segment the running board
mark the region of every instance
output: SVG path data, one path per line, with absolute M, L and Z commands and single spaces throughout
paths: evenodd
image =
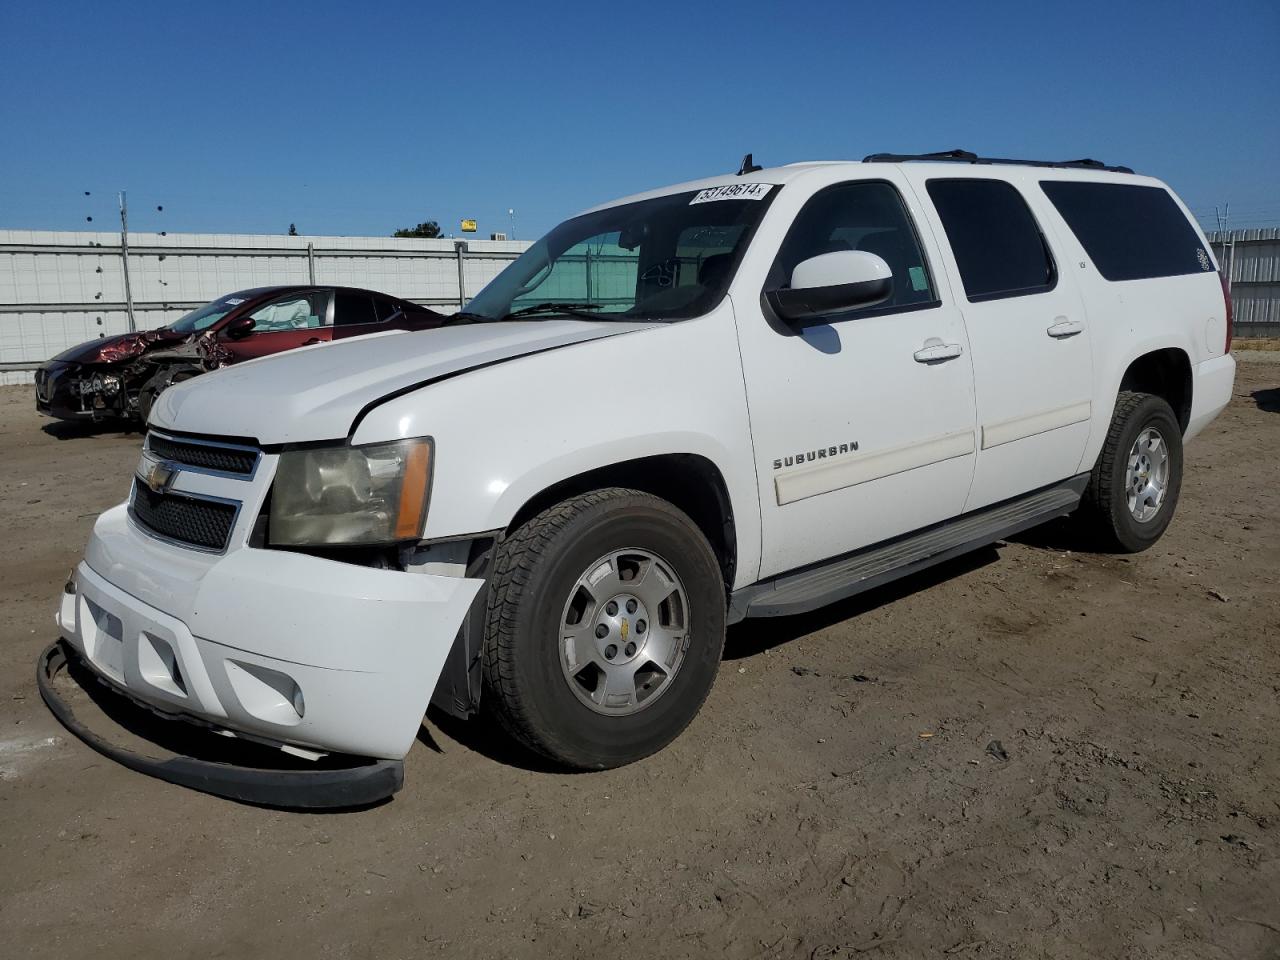
M 728 620 L 732 623 L 748 617 L 772 617 L 804 613 L 879 586 L 1072 512 L 1078 505 L 1090 475 L 1084 473 L 1065 482 L 1028 495 L 958 517 L 913 534 L 867 548 L 806 569 L 772 578 L 735 591 L 731 598 Z

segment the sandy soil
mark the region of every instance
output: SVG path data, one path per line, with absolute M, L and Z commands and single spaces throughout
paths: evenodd
M 1280 365 L 1244 362 L 1230 409 L 1189 450 L 1180 514 L 1165 539 L 1143 556 L 1124 558 L 1072 551 L 1069 528 L 1049 529 L 810 617 L 749 623 L 733 630 L 721 675 L 703 714 L 674 746 L 652 760 L 606 774 L 566 775 L 540 769 L 479 726 L 430 717 L 407 762 L 407 786 L 391 803 L 359 813 L 304 815 L 240 806 L 136 775 L 96 755 L 59 728 L 33 688 L 33 661 L 53 636 L 52 603 L 98 512 L 124 496 L 140 438 L 46 427 L 24 387 L 0 391 L 0 952 L 9 957 L 406 957 L 410 956 L 931 957 L 1247 958 L 1280 956 Z

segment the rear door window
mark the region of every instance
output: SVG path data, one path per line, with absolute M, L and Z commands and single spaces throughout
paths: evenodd
M 1102 276 L 1109 282 L 1174 276 L 1213 271 L 1213 263 L 1197 232 L 1167 190 L 1153 186 L 1130 184 L 1072 181 L 1040 181 L 1041 188 L 1075 235 Z
M 401 315 L 403 311 L 401 303 L 388 297 L 378 296 L 374 296 L 375 310 L 378 322 L 385 322 Z
M 369 294 L 346 291 L 337 291 L 335 302 L 334 325 L 338 327 L 375 323 L 379 320 L 374 310 L 373 297 Z
M 967 299 L 974 302 L 1033 294 L 1051 290 L 1057 282 L 1055 265 L 1039 226 L 1022 196 L 1014 186 L 1004 181 L 984 179 L 934 179 L 927 182 L 927 190 L 942 222 L 960 273 Z

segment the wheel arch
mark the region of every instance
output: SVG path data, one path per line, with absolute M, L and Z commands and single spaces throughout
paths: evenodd
M 1192 367 L 1190 358 L 1184 349 L 1172 346 L 1150 350 L 1133 359 L 1122 374 L 1115 396 L 1126 391 L 1149 393 L 1160 397 L 1169 403 L 1183 433 L 1187 430 L 1191 415 L 1193 395 Z
M 546 508 L 571 497 L 606 487 L 620 487 L 642 491 L 664 499 L 684 512 L 707 538 L 720 564 L 727 590 L 732 589 L 738 562 L 738 540 L 732 503 L 723 474 L 714 462 L 702 455 L 689 453 L 670 453 L 653 455 L 602 465 L 555 482 L 530 497 L 517 509 L 506 527 L 507 531 L 513 530 Z

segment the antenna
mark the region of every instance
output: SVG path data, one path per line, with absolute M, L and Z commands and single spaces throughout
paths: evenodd
M 736 175 L 741 176 L 755 172 L 764 168 L 753 163 L 753 153 L 746 153 L 743 158 L 739 169 Z

